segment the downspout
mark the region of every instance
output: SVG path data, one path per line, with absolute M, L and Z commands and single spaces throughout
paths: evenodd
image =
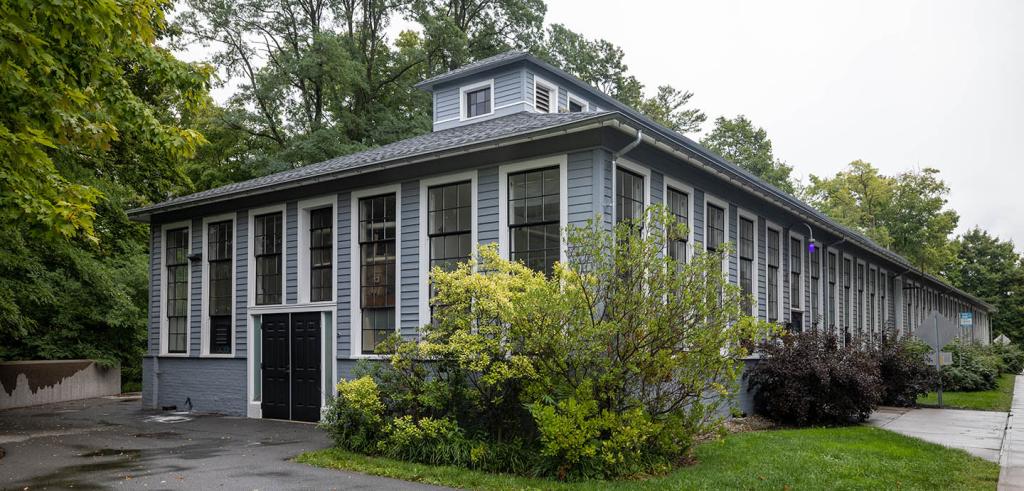
M 642 140 L 643 136 L 642 130 L 637 130 L 636 139 L 632 142 L 613 154 L 612 159 L 612 163 L 614 167 L 620 157 L 625 154 L 632 150 L 640 144 Z

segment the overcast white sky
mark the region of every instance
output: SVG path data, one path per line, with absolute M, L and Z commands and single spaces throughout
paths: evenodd
M 711 118 L 744 114 L 768 131 L 777 156 L 795 167 L 798 176 L 834 174 L 852 160 L 863 159 L 889 174 L 916 167 L 937 167 L 951 188 L 950 205 L 961 214 L 960 232 L 976 224 L 1024 248 L 1024 207 L 1018 204 L 1022 194 L 1024 123 L 1024 0 L 823 2 L 819 1 L 760 1 L 548 0 L 547 23 L 561 23 L 589 37 L 602 37 L 624 48 L 630 71 L 651 89 L 666 83 L 696 93 L 691 102 Z
M 977 224 L 1004 238 L 1013 238 L 1020 251 L 1024 245 L 1024 169 L 1024 1 L 869 1 L 845 2 L 799 1 L 663 1 L 549 0 L 548 22 L 561 23 L 590 37 L 602 37 L 623 47 L 630 70 L 650 88 L 666 83 L 695 92 L 692 103 L 713 117 L 744 114 L 768 131 L 777 156 L 795 167 L 798 176 L 833 174 L 855 158 L 869 161 L 887 174 L 924 165 L 938 168 L 951 188 L 950 205 L 961 214 L 960 231 Z

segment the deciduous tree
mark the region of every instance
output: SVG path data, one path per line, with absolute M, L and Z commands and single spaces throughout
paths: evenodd
M 795 187 L 791 179 L 792 167 L 774 156 L 771 141 L 763 128 L 755 127 L 752 122 L 742 114 L 732 119 L 722 117 L 716 118 L 713 130 L 701 140 L 701 144 L 731 162 L 740 166 L 782 190 L 791 193 L 795 192 Z

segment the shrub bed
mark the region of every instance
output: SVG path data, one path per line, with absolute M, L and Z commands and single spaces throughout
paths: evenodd
M 409 461 L 572 480 L 664 473 L 687 458 L 696 437 L 721 430 L 723 408 L 735 386 L 748 343 L 771 332 L 770 326 L 742 314 L 743 293 L 721 275 L 722 255 L 701 253 L 683 265 L 664 255 L 666 237 L 684 233 L 661 207 L 654 207 L 641 222 L 625 221 L 608 232 L 596 220 L 588 227 L 567 230 L 569 263 L 556 265 L 549 276 L 501 258 L 493 246 L 481 248 L 478 259 L 447 271 L 435 268 L 431 275 L 433 320 L 416 340 L 391 339 L 376 348 L 387 360 L 360 364 L 355 379 L 339 383 L 337 396 L 326 407 L 322 425 L 339 448 Z

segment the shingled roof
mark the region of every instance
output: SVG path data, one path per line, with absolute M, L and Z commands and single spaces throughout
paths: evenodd
M 523 112 L 466 125 L 424 134 L 368 150 L 265 176 L 175 198 L 159 203 L 130 210 L 128 214 L 134 219 L 143 219 L 151 215 L 165 210 L 179 208 L 259 190 L 275 188 L 288 183 L 298 183 L 327 176 L 342 177 L 345 173 L 362 167 L 441 152 L 470 145 L 485 143 L 566 126 L 585 121 L 610 117 L 613 113 L 604 112 L 539 114 Z

